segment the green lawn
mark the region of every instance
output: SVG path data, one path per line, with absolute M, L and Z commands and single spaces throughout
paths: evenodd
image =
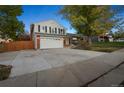
M 112 52 L 119 49 L 124 48 L 124 42 L 94 42 L 92 45 L 90 50 L 98 51 L 105 52 Z
M 92 46 L 99 47 L 121 47 L 119 48 L 124 47 L 124 42 L 95 42 L 95 44 L 94 42 Z

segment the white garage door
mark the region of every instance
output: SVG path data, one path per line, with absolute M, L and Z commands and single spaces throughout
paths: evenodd
M 41 37 L 40 40 L 40 49 L 54 48 L 63 48 L 63 38 L 51 37 Z

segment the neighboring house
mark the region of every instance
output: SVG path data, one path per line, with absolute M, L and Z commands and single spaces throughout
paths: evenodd
M 22 34 L 18 36 L 17 41 L 30 41 L 31 40 L 30 35 L 28 31 L 27 31 Z
M 35 48 L 36 49 L 40 49 L 55 48 L 64 48 L 65 46 L 69 46 L 69 39 L 66 34 L 66 28 L 65 28 L 61 25 L 56 22 L 57 21 L 51 20 L 47 20 L 49 21 L 45 21 L 31 24 L 30 29 L 31 38 L 34 40 Z
M 104 35 L 98 36 L 98 40 L 99 42 L 104 41 L 102 42 L 106 41 L 113 42 L 114 40 L 112 36 L 107 33 Z

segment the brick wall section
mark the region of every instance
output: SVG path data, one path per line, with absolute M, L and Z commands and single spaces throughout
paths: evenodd
M 40 49 L 40 35 L 37 35 L 37 49 Z
M 40 39 L 38 37 L 37 42 L 37 49 L 40 49 Z

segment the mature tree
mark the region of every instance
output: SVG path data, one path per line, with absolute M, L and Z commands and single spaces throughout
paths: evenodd
M 106 6 L 90 5 L 87 6 L 83 5 L 73 5 L 71 6 L 65 6 L 60 10 L 60 14 L 62 14 L 64 18 L 68 20 L 70 22 L 71 26 L 75 28 L 77 32 L 78 33 L 88 36 L 88 39 L 87 40 L 90 45 L 91 43 L 91 36 L 96 35 L 103 34 L 111 30 L 114 25 L 115 27 L 115 24 L 120 20 L 116 20 L 114 19 L 116 12 L 117 14 L 117 11 L 113 11 L 111 7 L 112 6 Z
M 116 31 L 113 35 L 114 38 L 116 39 L 120 38 L 124 38 L 124 30 L 118 30 L 120 31 Z
M 24 32 L 24 26 L 23 22 L 20 21 L 16 18 L 19 16 L 23 13 L 22 8 L 21 6 L 13 6 L 15 5 L 11 6 L 6 6 L 2 5 L 4 6 L 0 6 L 0 36 L 3 38 L 9 38 L 16 39 L 17 36 Z

